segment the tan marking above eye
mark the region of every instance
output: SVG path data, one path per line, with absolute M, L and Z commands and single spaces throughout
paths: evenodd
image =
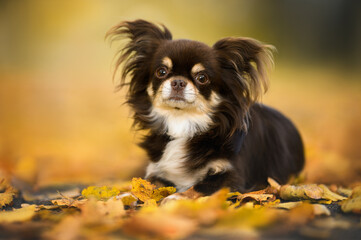
M 168 68 L 168 69 L 172 69 L 173 65 L 172 60 L 168 57 L 164 57 L 162 60 L 162 64 Z
M 193 75 L 200 72 L 205 70 L 205 67 L 200 63 L 195 64 L 192 68 L 191 71 L 191 72 Z

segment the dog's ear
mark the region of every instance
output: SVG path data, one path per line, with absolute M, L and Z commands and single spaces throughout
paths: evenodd
M 129 41 L 119 50 L 116 63 L 116 68 L 113 75 L 115 75 L 120 65 L 124 64 L 121 76 L 121 81 L 119 87 L 126 85 L 125 79 L 127 75 L 131 75 L 135 85 L 137 85 L 134 81 L 147 81 L 146 76 L 147 70 L 149 67 L 149 63 L 153 55 L 161 42 L 165 40 L 171 40 L 172 36 L 169 30 L 164 26 L 161 28 L 152 23 L 142 20 L 136 20 L 134 21 L 128 21 L 122 22 L 110 29 L 106 34 L 106 38 L 110 38 L 111 42 L 115 40 L 127 39 Z M 130 81 L 130 88 L 134 88 L 133 81 Z
M 236 101 L 240 104 L 242 108 L 246 107 L 247 109 L 252 103 L 256 101 L 261 94 L 267 90 L 268 84 L 268 78 L 267 73 L 268 67 L 273 66 L 273 57 L 272 52 L 276 49 L 270 45 L 265 45 L 256 40 L 248 38 L 224 38 L 215 43 L 213 47 L 215 51 L 222 70 L 223 81 L 228 85 L 228 87 Z

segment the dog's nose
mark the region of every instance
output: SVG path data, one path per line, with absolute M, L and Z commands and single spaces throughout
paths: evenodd
M 171 83 L 172 89 L 177 91 L 182 90 L 186 87 L 187 83 L 186 81 L 177 79 L 178 80 L 173 80 Z

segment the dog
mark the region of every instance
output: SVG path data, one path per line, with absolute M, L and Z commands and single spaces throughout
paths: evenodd
M 273 55 L 274 47 L 250 38 L 229 37 L 219 40 L 211 47 L 201 42 L 183 39 L 173 40 L 171 32 L 163 25 L 159 25 L 143 20 L 121 22 L 108 31 L 107 36 L 111 41 L 122 39 L 127 41 L 119 51 L 114 74 L 122 67 L 119 87 L 128 86 L 126 102 L 133 111 L 134 128 L 147 131 L 140 144 L 150 159 L 145 178 L 157 186 L 174 186 L 179 193 L 190 191 L 202 195 L 209 195 L 224 187 L 234 191 L 245 192 L 266 187 L 268 176 L 282 184 L 287 182 L 291 176 L 297 175 L 304 167 L 304 151 L 301 136 L 292 122 L 277 110 L 257 102 L 259 98 L 267 89 L 268 78 L 267 74 L 269 67 L 273 65 Z

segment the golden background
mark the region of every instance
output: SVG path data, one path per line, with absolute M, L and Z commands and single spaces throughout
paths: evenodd
M 139 136 L 132 131 L 129 110 L 123 105 L 124 92 L 114 92 L 116 83 L 112 82 L 112 75 L 116 46 L 111 47 L 104 37 L 107 30 L 120 21 L 141 18 L 166 25 L 172 32 L 174 38 L 187 38 L 205 42 L 211 45 L 221 38 L 229 36 L 241 36 L 252 37 L 275 46 L 279 50 L 275 55 L 276 67 L 272 73 L 270 89 L 262 99 L 264 103 L 279 109 L 293 120 L 300 130 L 306 145 L 307 161 L 304 173 L 308 181 L 347 184 L 361 180 L 361 79 L 360 68 L 361 36 L 359 32 L 361 19 L 357 11 L 358 3 L 351 1 L 187 1 L 98 1 L 94 0 L 58 1 L 35 0 L 29 1 L 2 1 L 0 3 L 0 176 L 11 176 L 16 180 L 25 182 L 34 187 L 63 183 L 91 183 L 109 180 L 127 179 L 136 174 L 144 165 L 147 156 L 136 145 Z

